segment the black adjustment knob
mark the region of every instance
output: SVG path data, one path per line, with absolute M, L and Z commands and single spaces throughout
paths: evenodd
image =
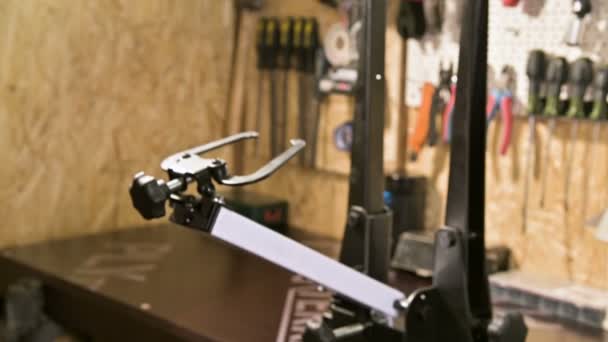
M 170 195 L 170 189 L 166 184 L 142 173 L 138 173 L 134 178 L 130 191 L 131 200 L 133 205 L 143 218 L 150 219 L 164 217 L 166 213 L 165 208 L 165 203 Z

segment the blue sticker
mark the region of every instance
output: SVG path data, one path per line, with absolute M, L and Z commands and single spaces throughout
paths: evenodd
M 339 150 L 344 151 L 350 152 L 352 148 L 353 138 L 353 123 L 349 121 L 336 128 L 334 131 L 334 141 L 335 145 Z

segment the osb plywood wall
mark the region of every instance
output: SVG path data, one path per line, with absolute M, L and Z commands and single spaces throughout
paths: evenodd
M 43 1 L 39 0 L 2 0 L 0 4 L 0 198 L 0 246 L 16 244 L 124 227 L 144 223 L 130 207 L 127 188 L 133 173 L 142 169 L 157 176 L 161 158 L 176 150 L 221 136 L 229 75 L 234 15 L 231 2 L 212 0 L 175 1 L 165 0 Z

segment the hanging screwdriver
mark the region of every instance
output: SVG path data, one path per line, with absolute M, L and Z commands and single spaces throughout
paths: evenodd
M 572 0 L 572 12 L 575 16 L 574 20 L 571 25 L 566 35 L 565 41 L 567 45 L 573 46 L 577 46 L 581 44 L 582 40 L 583 32 L 583 26 L 585 18 L 592 11 L 592 7 L 591 0 Z
M 604 66 L 597 71 L 594 82 L 593 105 L 592 111 L 589 118 L 596 121 L 592 135 L 593 146 L 596 146 L 599 141 L 602 125 L 598 122 L 608 119 L 608 106 L 606 100 L 608 93 L 608 66 Z
M 298 73 L 298 137 L 306 140 L 305 136 L 306 134 L 306 129 L 304 121 L 306 110 L 307 98 L 309 97 L 307 85 L 303 59 L 304 59 L 304 49 L 303 44 L 304 26 L 307 19 L 300 17 L 294 19 L 292 33 L 292 43 L 293 52 L 296 57 L 296 69 Z M 298 159 L 301 166 L 303 166 L 305 162 L 305 158 L 304 153 L 300 153 Z
M 266 27 L 268 22 L 268 18 L 261 18 L 258 22 L 256 36 L 257 61 L 258 73 L 258 95 L 256 101 L 256 108 L 255 129 L 257 132 L 261 132 L 262 112 L 262 98 L 261 94 L 268 69 L 268 50 L 265 43 Z M 255 156 L 259 157 L 259 140 L 256 140 L 255 149 Z
M 570 146 L 566 161 L 565 193 L 566 203 L 568 203 L 571 173 L 572 164 L 575 144 L 577 140 L 578 130 L 580 119 L 585 119 L 584 101 L 585 95 L 593 80 L 593 62 L 587 58 L 580 58 L 573 63 L 570 72 L 570 105 L 567 114 L 568 118 L 574 119 L 574 123 L 571 127 L 570 138 Z
M 608 119 L 608 106 L 606 100 L 608 93 L 608 67 L 604 66 L 596 72 L 594 81 L 593 102 L 593 108 L 589 118 L 594 121 L 595 121 L 592 134 L 592 148 L 597 148 L 600 140 L 602 126 L 601 121 Z M 592 164 L 589 168 L 589 170 L 595 170 L 596 158 L 594 159 L 595 153 L 590 153 L 589 156 L 591 159 Z M 588 196 L 586 195 L 582 198 L 585 201 L 582 206 L 584 208 L 585 212 L 583 217 L 588 217 L 586 212 L 588 207 L 587 204 Z M 590 182 L 590 177 L 586 177 L 585 180 L 586 184 L 585 185 L 586 194 L 589 194 Z
M 541 105 L 541 90 L 545 77 L 547 65 L 547 57 L 543 50 L 534 50 L 529 53 L 526 71 L 527 76 L 529 80 L 528 112 L 529 120 L 529 126 L 528 149 L 526 159 L 524 185 L 524 196 L 522 216 L 522 230 L 525 234 L 527 230 L 527 211 L 528 205 L 529 183 L 531 174 L 531 170 L 533 166 L 532 159 L 535 146 L 536 116 L 540 114 L 542 110 Z
M 549 134 L 547 143 L 545 148 L 541 192 L 540 206 L 543 208 L 546 189 L 549 157 L 549 154 L 551 150 L 551 145 L 556 123 L 556 118 L 560 113 L 560 96 L 562 88 L 568 79 L 569 68 L 567 60 L 562 57 L 557 57 L 552 59 L 547 68 L 546 79 L 547 92 L 545 109 L 543 114 L 550 118 L 549 125 Z
M 608 108 L 607 104 L 606 99 L 608 95 L 608 66 L 604 66 L 598 70 L 595 77 L 594 86 L 594 99 L 593 108 L 591 113 L 590 118 L 594 120 L 604 120 L 608 119 Z
M 302 59 L 301 57 L 302 67 L 302 71 L 306 76 L 305 85 L 308 92 L 312 91 L 312 95 L 308 94 L 305 115 L 305 139 L 310 144 L 308 149 L 304 154 L 306 167 L 314 168 L 316 164 L 316 157 L 320 115 L 320 98 L 317 89 L 318 80 L 317 73 L 318 69 L 324 67 L 323 63 L 325 57 L 320 48 L 319 24 L 316 18 L 308 18 L 305 22 L 304 29 Z M 321 60 L 318 59 L 320 54 Z
M 540 50 L 532 50 L 529 55 L 526 70 L 526 74 L 529 80 L 529 87 L 528 108 L 531 119 L 533 119 L 542 112 L 541 101 L 541 89 L 546 76 L 547 62 L 547 57 L 544 51 Z
M 400 5 L 397 20 L 397 30 L 401 37 L 405 39 L 412 38 L 417 39 L 421 39 L 427 31 L 426 22 L 424 11 L 423 2 L 415 0 L 400 0 Z
M 275 18 L 268 18 L 266 24 L 266 28 L 265 41 L 267 61 L 266 66 L 270 73 L 270 98 L 271 116 L 270 139 L 271 143 L 270 150 L 272 156 L 278 155 L 280 151 L 279 140 L 278 126 L 279 120 L 279 111 L 277 87 L 277 73 L 278 61 L 279 39 L 279 21 Z
M 567 114 L 568 118 L 577 119 L 585 118 L 584 103 L 584 99 L 587 89 L 591 84 L 593 80 L 593 62 L 588 58 L 580 58 L 573 63 L 571 67 L 569 80 L 570 86 L 570 104 Z
M 279 53 L 279 67 L 282 71 L 283 82 L 282 91 L 281 118 L 278 129 L 280 133 L 279 136 L 279 148 L 282 152 L 286 147 L 287 141 L 288 119 L 289 113 L 289 72 L 292 66 L 293 46 L 293 32 L 292 34 L 294 19 L 295 18 L 289 17 L 283 19 L 280 24 Z
M 518 5 L 519 1 L 520 0 L 503 0 L 503 6 L 508 7 L 516 7 Z
M 318 123 L 318 113 L 315 104 L 316 91 L 315 70 L 316 53 L 319 47 L 318 22 L 316 18 L 299 18 L 294 21 L 293 32 L 293 41 L 294 53 L 296 56 L 296 68 L 299 72 L 299 111 L 298 116 L 299 132 L 299 136 L 307 141 L 308 147 L 304 152 L 300 154 L 300 165 L 313 167 L 315 162 L 316 142 L 317 139 L 316 134 Z

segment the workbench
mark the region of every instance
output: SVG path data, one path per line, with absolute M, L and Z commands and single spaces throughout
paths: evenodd
M 170 224 L 154 226 L 6 249 L 0 253 L 0 289 L 4 290 L 9 284 L 22 277 L 37 277 L 45 283 L 46 311 L 51 318 L 78 334 L 100 341 L 121 341 L 125 340 L 168 341 L 182 340 L 197 341 L 269 341 L 282 340 L 298 341 L 293 338 L 303 331 L 305 322 L 320 315 L 327 307 L 331 294 L 318 291 L 316 285 L 260 259 L 200 233 Z M 580 330 L 548 322 L 538 322 L 528 319 L 530 329 L 528 342 L 559 341 L 608 341 L 608 336 L 599 332 L 583 334 Z M 337 255 L 339 242 L 295 233 L 295 238 L 312 247 L 331 256 Z M 417 287 L 424 286 L 428 281 L 409 274 L 392 272 L 389 277 L 392 284 L 407 293 Z

